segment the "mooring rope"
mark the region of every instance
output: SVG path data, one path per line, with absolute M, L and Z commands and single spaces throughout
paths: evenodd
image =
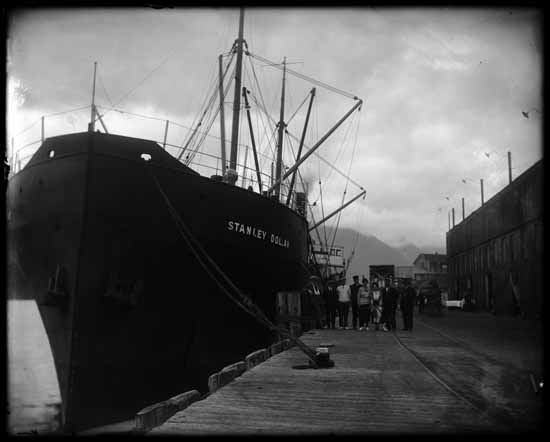
M 293 336 L 290 332 L 272 323 L 263 312 L 249 297 L 242 293 L 239 289 L 208 254 L 186 225 L 179 215 L 146 162 L 146 169 L 153 180 L 167 207 L 177 227 L 180 234 L 199 263 L 207 273 L 227 296 L 242 309 L 256 319 L 259 323 L 291 340 L 303 351 L 310 360 L 313 367 L 318 368 L 314 352 L 298 338 Z M 219 279 L 216 274 L 223 279 L 228 286 L 235 292 L 240 299 L 236 298 Z M 209 269 L 207 263 L 212 267 L 213 271 Z

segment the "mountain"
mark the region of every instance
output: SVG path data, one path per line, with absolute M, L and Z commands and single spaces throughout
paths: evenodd
M 352 229 L 344 228 L 340 228 L 337 233 L 334 245 L 343 246 L 346 259 L 349 257 L 355 246 L 355 253 L 351 262 L 348 275 L 350 277 L 355 274 L 369 276 L 369 265 L 395 265 L 399 266 L 412 265 L 412 262 L 400 251 L 388 245 L 374 236 L 361 234 Z M 332 228 L 327 229 L 327 235 L 330 243 Z M 317 241 L 316 234 L 312 234 L 312 238 Z M 323 229 L 320 229 L 320 233 L 323 237 Z
M 423 253 L 420 248 L 419 248 L 415 245 L 411 243 L 410 243 L 403 246 L 398 247 L 397 250 L 401 252 L 406 258 L 409 264 L 410 266 L 418 256 L 419 254 Z
M 427 253 L 431 254 L 435 253 L 445 255 L 446 253 L 446 249 L 441 247 L 429 246 L 423 246 L 419 247 L 411 243 L 406 244 L 406 245 L 398 247 L 397 250 L 400 251 L 408 260 L 410 266 L 418 256 L 419 254 L 423 253 Z

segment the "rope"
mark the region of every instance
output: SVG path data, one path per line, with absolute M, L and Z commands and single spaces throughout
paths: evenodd
M 286 124 L 287 124 L 287 127 L 293 119 L 306 102 L 307 100 L 311 95 L 312 94 L 308 92 L 304 99 L 298 107 L 294 113 L 288 120 Z
M 256 306 L 250 298 L 243 294 L 231 280 L 208 254 L 197 239 L 193 235 L 181 218 L 165 193 L 157 179 L 145 162 L 146 169 L 167 206 L 168 210 L 174 221 L 180 234 L 199 263 L 216 284 L 228 298 L 244 311 L 250 315 L 261 324 L 271 330 L 279 333 L 293 342 L 302 350 L 311 361 L 313 367 L 318 368 L 315 357 L 315 353 L 299 339 L 293 336 L 283 328 L 277 326 L 270 321 L 257 305 Z M 235 292 L 236 296 L 232 294 L 222 282 L 220 278 Z M 211 266 L 212 270 L 208 267 L 208 263 Z
M 216 98 L 219 93 L 219 88 L 214 81 L 213 91 L 201 117 L 197 125 L 196 129 L 203 124 L 202 122 L 208 112 L 210 119 L 207 124 L 207 129 L 203 132 L 208 133 L 214 122 L 221 108 L 217 106 L 213 115 L 211 114 Z M 193 153 L 189 154 L 191 158 L 186 161 L 187 165 L 192 160 L 204 141 L 206 134 L 199 138 L 190 149 Z M 225 79 L 234 56 L 231 56 L 222 77 L 222 84 Z M 231 82 L 228 82 L 223 91 L 224 102 L 230 87 Z M 191 139 L 197 131 L 193 131 L 190 136 L 186 144 L 187 149 L 191 143 Z M 182 156 L 186 149 L 185 149 L 180 152 L 179 159 Z
M 321 156 L 315 151 L 312 155 L 313 155 L 343 177 L 349 180 L 353 184 L 360 189 L 363 190 L 362 186 L 341 171 L 337 168 L 330 162 L 325 159 Z M 296 141 L 300 141 L 298 137 L 297 137 L 288 130 L 288 135 Z M 267 112 L 265 109 L 261 109 L 266 113 L 267 117 L 271 120 L 273 124 L 277 123 Z M 309 145 L 308 147 L 304 142 L 304 147 L 309 149 Z M 261 104 L 257 103 L 260 108 L 262 107 Z
M 126 94 L 112 106 L 113 107 L 101 116 L 102 117 L 103 117 L 108 113 L 111 111 L 136 90 L 155 72 L 164 64 L 166 63 L 175 52 L 175 50 L 174 50 L 156 67 L 152 70 Z
M 331 91 L 347 97 L 353 99 L 358 99 L 356 95 L 351 94 L 328 84 L 299 73 L 290 69 L 287 67 L 285 71 L 297 77 Z M 269 65 L 277 68 L 282 70 L 283 69 L 280 64 L 269 60 L 258 55 L 247 52 L 247 56 L 248 55 L 261 61 Z
M 98 78 L 104 92 L 106 97 L 110 104 L 113 109 L 115 106 L 110 98 L 105 86 L 99 70 L 98 71 Z

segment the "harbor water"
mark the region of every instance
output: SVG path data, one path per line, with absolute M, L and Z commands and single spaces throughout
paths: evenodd
M 49 343 L 35 301 L 29 300 L 7 300 L 7 356 L 8 360 L 7 381 L 8 414 L 7 418 L 8 432 L 15 435 L 28 434 L 42 434 L 54 432 L 60 425 L 60 409 L 61 399 L 52 356 Z

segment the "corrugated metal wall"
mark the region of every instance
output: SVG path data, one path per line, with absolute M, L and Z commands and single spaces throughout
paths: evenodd
M 542 313 L 542 266 L 543 228 L 542 224 L 543 184 L 543 169 L 541 160 L 517 178 L 510 184 L 447 233 L 447 252 L 450 299 L 460 298 L 470 291 L 478 307 L 500 314 L 513 314 L 519 311 L 527 317 L 535 317 Z

